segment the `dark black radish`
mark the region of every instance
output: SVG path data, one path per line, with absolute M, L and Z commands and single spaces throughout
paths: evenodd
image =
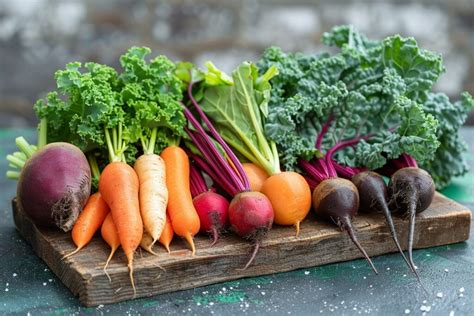
M 360 201 L 360 211 L 368 213 L 382 213 L 385 217 L 392 238 L 398 250 L 407 264 L 414 273 L 416 272 L 404 254 L 399 242 L 391 214 L 388 205 L 388 195 L 386 183 L 381 175 L 372 171 L 363 171 L 354 175 L 351 180 L 358 189 Z
M 368 255 L 355 236 L 354 229 L 352 223 L 352 217 L 356 216 L 359 208 L 359 194 L 356 186 L 351 181 L 341 178 L 329 178 L 319 183 L 313 193 L 313 206 L 317 215 L 334 221 L 340 228 L 348 233 L 351 239 L 364 256 L 375 273 L 378 274 L 376 269 Z
M 408 249 L 408 259 L 412 269 L 415 269 L 412 252 L 414 239 L 415 225 L 415 218 L 417 213 L 421 213 L 429 207 L 433 199 L 435 191 L 435 184 L 430 174 L 424 170 L 417 167 L 405 167 L 395 172 L 391 177 L 388 187 L 388 191 L 390 198 L 389 204 L 390 208 L 397 210 L 406 216 L 409 220 Z

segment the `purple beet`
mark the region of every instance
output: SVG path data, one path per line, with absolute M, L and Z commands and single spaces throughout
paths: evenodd
M 375 273 L 378 274 L 376 269 L 368 255 L 357 239 L 354 230 L 351 219 L 357 215 L 357 211 L 359 208 L 359 194 L 357 188 L 351 181 L 341 178 L 330 178 L 321 182 L 316 188 L 313 193 L 313 206 L 317 215 L 332 220 L 342 229 L 346 231 L 353 242 L 366 259 Z
M 408 252 L 408 259 L 413 270 L 415 266 L 412 253 L 415 227 L 415 218 L 417 213 L 420 213 L 427 209 L 431 203 L 433 199 L 435 191 L 435 186 L 432 178 L 429 173 L 424 170 L 417 167 L 406 167 L 398 170 L 392 175 L 388 187 L 388 192 L 391 197 L 390 204 L 389 202 L 390 207 L 396 209 L 409 218 Z
M 26 163 L 21 173 L 17 188 L 17 200 L 23 210 L 37 225 L 51 227 L 58 227 L 64 231 L 71 230 L 79 214 L 82 210 L 90 195 L 91 183 L 91 172 L 87 159 L 80 149 L 71 144 L 58 142 L 46 145 L 32 156 Z

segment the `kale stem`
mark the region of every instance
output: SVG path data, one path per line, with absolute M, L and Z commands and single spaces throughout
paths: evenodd
M 118 129 L 114 128 L 112 130 L 112 139 L 114 151 L 118 151 L 119 147 L 118 148 L 117 134 L 117 130 Z
M 115 156 L 114 148 L 111 139 L 109 131 L 106 127 L 105 130 L 104 128 L 105 134 L 106 142 L 109 154 L 109 158 L 110 162 L 120 161 L 120 158 Z
M 121 121 L 118 126 L 118 148 L 122 148 L 122 147 L 124 144 L 122 136 L 123 135 L 122 131 L 123 133 L 123 127 Z
M 87 157 L 91 170 L 92 177 L 98 181 L 100 176 L 100 172 L 96 158 L 93 152 L 89 152 L 87 155 Z
M 149 154 L 153 154 L 154 152 L 155 145 L 156 141 L 157 131 L 157 127 L 156 127 L 152 129 L 152 131 L 151 136 L 148 142 L 148 146 L 146 152 L 144 153 Z
M 46 118 L 42 118 L 40 121 L 38 135 L 38 149 L 40 149 L 46 145 L 47 143 L 47 120 Z

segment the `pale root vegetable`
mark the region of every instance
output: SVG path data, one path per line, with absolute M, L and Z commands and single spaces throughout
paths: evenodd
M 90 196 L 83 211 L 81 213 L 72 230 L 72 239 L 77 248 L 72 252 L 64 256 L 63 259 L 75 254 L 76 253 L 90 242 L 96 232 L 102 225 L 110 210 L 108 206 L 102 198 L 99 192 L 97 192 Z
M 190 188 L 190 167 L 189 158 L 185 151 L 179 147 L 175 146 L 169 146 L 162 151 L 161 156 L 165 162 L 166 170 L 166 182 L 169 193 L 168 210 L 174 233 L 181 237 L 185 238 L 191 248 L 193 256 L 196 250 L 194 245 L 193 236 L 199 232 L 200 228 L 200 221 L 193 203 Z
M 91 171 L 87 159 L 80 149 L 73 145 L 66 143 L 50 143 L 39 150 L 28 159 L 22 170 L 17 187 L 17 200 L 21 208 L 32 220 L 36 225 L 52 227 L 58 227 L 64 231 L 70 231 L 89 198 L 91 186 Z
M 110 246 L 111 250 L 103 269 L 110 282 L 111 278 L 107 272 L 107 268 L 110 261 L 117 250 L 120 246 L 120 240 L 117 229 L 110 212 L 106 217 L 102 225 L 101 230 L 101 235 L 105 242 Z
M 274 215 L 272 205 L 266 196 L 259 192 L 243 192 L 236 195 L 229 205 L 229 220 L 231 224 L 231 229 L 240 236 L 251 241 L 255 244 L 253 252 L 250 258 L 244 267 L 243 270 L 247 269 L 254 260 L 258 251 L 262 241 L 272 226 Z
M 153 245 L 160 237 L 166 222 L 166 211 L 168 200 L 168 190 L 166 184 L 166 169 L 164 161 L 160 156 L 153 154 L 144 154 L 137 159 L 134 165 L 134 169 L 139 179 L 139 191 L 140 211 L 145 231 L 151 236 L 152 240 L 150 246 L 150 250 Z
M 133 262 L 134 252 L 140 244 L 143 233 L 143 224 L 140 213 L 139 202 L 139 181 L 134 169 L 127 164 L 122 162 L 112 162 L 106 166 L 101 175 L 99 182 L 99 191 L 110 208 L 113 220 L 116 226 L 121 245 L 127 258 L 131 284 L 134 292 L 134 297 L 136 294 L 136 290 L 133 278 Z
M 245 172 L 248 178 L 251 190 L 260 192 L 263 185 L 265 181 L 269 176 L 267 172 L 264 169 L 257 165 L 253 163 L 243 163 L 242 165 Z
M 164 228 L 161 235 L 159 239 L 159 242 L 164 246 L 168 253 L 170 253 L 170 244 L 174 236 L 174 233 L 170 219 L 168 212 L 166 215 L 166 220 Z
M 159 255 L 155 252 L 154 252 L 152 248 L 155 242 L 154 241 L 153 237 L 144 229 L 144 230 L 140 244 L 141 248 L 154 255 Z
M 261 188 L 261 192 L 266 195 L 272 204 L 274 213 L 274 223 L 281 225 L 294 225 L 296 228 L 296 236 L 298 236 L 300 231 L 300 223 L 307 215 L 311 207 L 311 190 L 306 180 L 300 174 L 293 172 L 282 172 L 270 176 L 263 184 Z

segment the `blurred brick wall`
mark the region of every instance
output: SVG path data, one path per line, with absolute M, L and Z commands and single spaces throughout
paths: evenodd
M 114 0 L 90 1 L 68 0 L 0 0 L 0 127 L 34 125 L 36 121 L 32 109 L 35 100 L 54 88 L 53 73 L 67 62 L 75 60 L 92 60 L 117 66 L 118 57 L 131 45 L 145 45 L 151 47 L 155 53 L 165 54 L 176 60 L 190 60 L 200 64 L 211 58 L 218 67 L 229 70 L 244 59 L 256 59 L 268 45 L 279 45 L 285 49 L 315 52 L 321 49 L 319 42 L 322 33 L 335 25 L 350 23 L 373 38 L 380 38 L 395 33 L 416 37 L 422 47 L 440 52 L 444 55 L 447 70 L 436 88 L 456 98 L 463 89 L 474 93 L 474 0 L 370 1 L 248 0 L 152 1 Z

